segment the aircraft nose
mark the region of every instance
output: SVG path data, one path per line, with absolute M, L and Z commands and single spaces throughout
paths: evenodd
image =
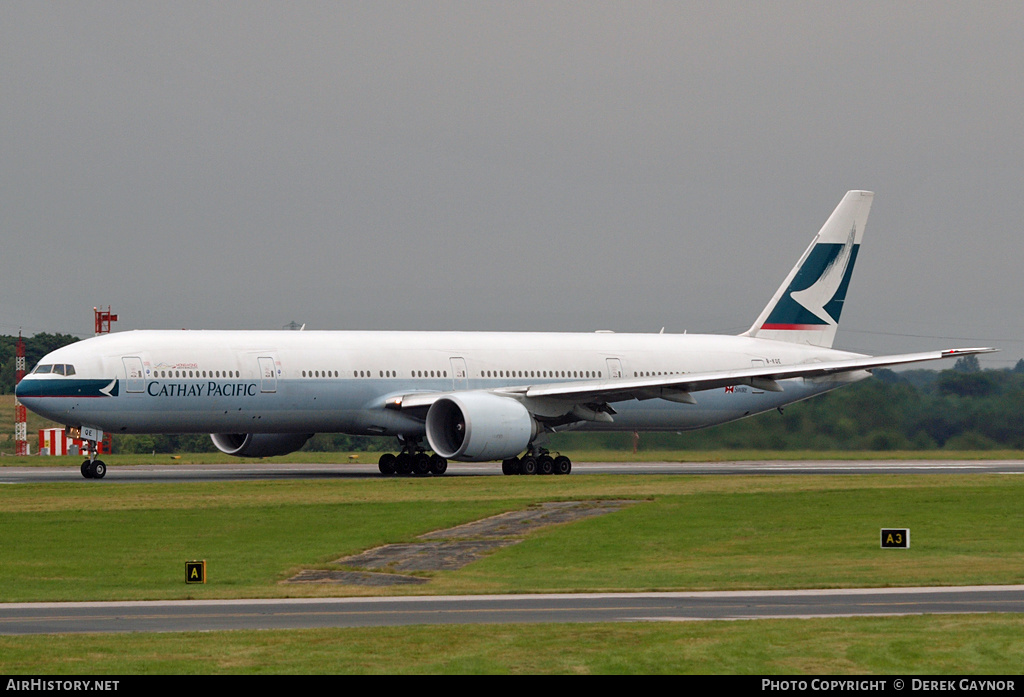
M 31 404 L 39 401 L 39 398 L 50 396 L 52 389 L 52 381 L 36 379 L 27 376 L 18 383 L 15 388 L 15 394 L 19 402 L 26 404 Z
M 28 407 L 34 411 L 38 408 L 39 400 L 38 398 L 39 394 L 38 387 L 32 383 L 39 381 L 34 381 L 28 378 L 23 378 L 15 387 L 15 394 L 16 400 L 20 405 Z

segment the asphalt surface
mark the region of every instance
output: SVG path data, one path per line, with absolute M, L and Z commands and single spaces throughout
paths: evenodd
M 744 619 L 879 616 L 939 613 L 1024 613 L 1024 586 L 821 590 L 741 592 L 464 596 L 435 596 L 388 598 L 355 598 L 62 603 L 32 603 L 0 604 L 0 635 L 59 633 L 209 631 L 215 630 L 371 627 L 427 624 L 536 623 L 740 620 Z
M 871 460 L 796 461 L 767 460 L 757 461 L 681 463 L 675 462 L 623 463 L 601 463 L 587 462 L 573 463 L 573 474 L 906 474 L 1005 473 L 1024 474 L 1024 460 L 933 461 Z M 122 482 L 235 481 L 258 479 L 347 478 L 382 477 L 375 464 L 256 464 L 241 462 L 210 465 L 187 465 L 183 464 L 120 466 L 109 467 L 105 478 L 97 483 Z M 8 483 L 85 481 L 77 466 L 45 467 L 0 467 L 0 484 Z M 450 462 L 445 476 L 503 476 L 498 463 L 464 463 Z

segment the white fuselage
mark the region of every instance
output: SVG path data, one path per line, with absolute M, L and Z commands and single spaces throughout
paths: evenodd
M 33 411 L 63 424 L 98 428 L 111 433 L 294 433 L 337 432 L 349 434 L 423 436 L 423 416 L 384 406 L 392 396 L 473 391 L 573 382 L 613 384 L 626 379 L 843 360 L 858 354 L 781 341 L 738 336 L 653 334 L 334 331 L 134 331 L 97 337 L 56 350 L 40 361 L 40 365 L 72 366 L 74 375 L 33 372 L 18 386 L 19 399 Z M 763 391 L 745 384 L 694 392 L 694 404 L 654 398 L 615 402 L 611 421 L 581 420 L 557 426 L 587 430 L 687 430 L 730 421 L 804 399 L 868 376 L 862 371 L 823 378 L 798 378 L 780 381 L 781 391 Z

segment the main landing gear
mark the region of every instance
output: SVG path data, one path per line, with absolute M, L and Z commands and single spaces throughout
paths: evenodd
M 83 462 L 81 466 L 81 472 L 82 476 L 88 479 L 101 479 L 105 476 L 107 469 L 103 461 L 96 459 L 97 451 L 97 445 L 95 441 L 88 441 L 88 459 Z
M 553 457 L 545 450 L 541 449 L 533 453 L 528 451 L 522 458 L 513 458 L 502 461 L 502 472 L 506 475 L 513 475 L 552 474 L 565 475 L 570 473 L 572 467 L 570 459 L 563 455 Z
M 447 460 L 437 454 L 429 455 L 417 440 L 407 440 L 399 438 L 403 448 L 399 454 L 386 453 L 380 456 L 378 467 L 381 473 L 385 475 L 417 476 L 442 475 L 447 471 Z M 516 457 L 504 460 L 502 464 L 502 474 L 513 475 L 551 474 L 566 475 L 571 473 L 572 465 L 570 458 L 563 455 L 553 456 L 544 448 L 535 448 L 528 451 L 522 458 Z
M 437 476 L 443 475 L 447 469 L 447 460 L 436 454 L 430 455 L 421 447 L 418 440 L 401 440 L 402 450 L 399 454 L 384 453 L 379 460 L 379 470 L 383 475 L 422 476 L 432 475 Z

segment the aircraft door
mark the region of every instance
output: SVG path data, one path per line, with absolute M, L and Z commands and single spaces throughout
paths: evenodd
M 761 359 L 751 359 L 751 368 L 765 368 L 765 361 Z M 764 392 L 762 389 L 752 388 L 752 394 L 763 394 Z
M 622 368 L 620 359 L 616 358 L 607 358 L 606 361 L 607 364 L 609 377 L 614 379 L 622 377 Z
M 139 357 L 123 357 L 122 361 L 126 371 L 126 392 L 131 393 L 141 393 L 145 391 L 145 386 L 146 378 L 142 359 Z
M 453 386 L 453 390 L 463 390 L 468 389 L 468 373 L 465 359 L 461 357 L 451 357 L 450 360 L 452 370 Z
M 261 393 L 272 393 L 276 392 L 276 388 L 277 374 L 275 362 L 273 357 L 261 356 L 258 359 L 261 382 Z

